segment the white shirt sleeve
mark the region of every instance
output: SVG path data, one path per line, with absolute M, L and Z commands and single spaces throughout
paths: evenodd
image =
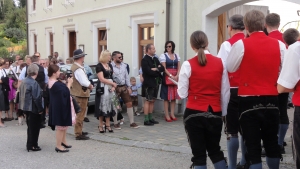
M 284 87 L 289 89 L 293 89 L 296 85 L 300 79 L 300 42 L 297 42 L 295 43 L 289 47 L 285 55 L 283 64 L 281 72 L 278 80 L 277 83 Z
M 225 63 L 226 63 L 226 68 L 228 71 L 229 72 L 236 72 L 239 68 L 244 55 L 244 45 L 242 40 L 239 40 L 233 45 L 230 51 Z
M 45 83 L 48 83 L 49 77 L 48 76 L 48 72 L 46 68 L 44 68 L 45 79 Z
M 180 98 L 182 98 L 182 99 L 187 97 L 188 95 L 189 83 L 189 79 L 191 75 L 191 67 L 189 62 L 188 61 L 184 61 L 180 70 L 179 76 L 178 87 L 177 91 Z
M 164 53 L 160 55 L 159 60 L 161 63 L 166 62 L 166 58 Z
M 221 58 L 224 64 L 226 65 L 226 61 L 228 56 L 231 49 L 231 44 L 227 41 L 226 41 L 222 43 L 218 54 L 217 57 Z
M 24 67 L 21 72 L 19 76 L 19 80 L 24 80 L 26 78 L 25 75 L 27 68 L 28 67 Z
M 280 55 L 281 59 L 280 70 L 278 71 L 281 71 L 284 59 L 284 56 L 286 52 L 286 45 L 282 42 L 279 40 L 278 39 L 280 50 L 281 57 Z
M 78 68 L 74 73 L 75 78 L 77 79 L 81 86 L 88 87 L 89 87 L 90 83 L 90 82 L 87 77 L 87 76 L 83 70 L 84 69 Z
M 227 110 L 228 104 L 230 97 L 230 85 L 228 77 L 228 75 L 225 65 L 224 61 L 223 64 L 223 72 L 222 76 L 221 91 L 221 102 L 222 112 L 222 116 L 226 116 L 227 114 Z

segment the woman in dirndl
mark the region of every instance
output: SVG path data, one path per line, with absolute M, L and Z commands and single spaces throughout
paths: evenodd
M 116 98 L 115 91 L 117 84 L 113 82 L 112 78 L 113 70 L 112 66 L 109 62 L 111 59 L 111 53 L 107 50 L 103 50 L 99 58 L 99 62 L 96 67 L 96 72 L 99 80 L 97 84 L 96 90 L 95 107 L 95 115 L 99 120 L 99 124 L 98 128 L 100 133 L 102 133 L 106 132 L 106 128 L 109 132 L 113 132 L 110 125 L 110 118 L 115 116 L 117 112 L 120 107 L 116 107 L 113 99 Z M 104 117 L 105 119 L 105 127 L 103 127 L 104 125 Z M 118 102 L 118 99 L 114 101 Z
M 164 53 L 160 55 L 159 59 L 162 65 L 165 67 L 164 78 L 163 82 L 161 86 L 161 90 L 160 97 L 164 100 L 164 104 L 165 120 L 168 122 L 176 121 L 177 119 L 174 114 L 175 108 L 175 103 L 176 99 L 180 99 L 177 92 L 177 86 L 173 82 L 169 80 L 169 78 L 175 81 L 178 81 L 178 77 L 180 70 L 180 58 L 178 54 L 174 53 L 175 49 L 175 43 L 172 41 L 167 41 L 165 44 L 165 49 Z M 171 111 L 169 116 L 169 111 L 168 107 L 170 102 L 170 109 Z
M 1 57 L 0 62 L 0 117 L 2 117 L 2 111 L 7 111 L 9 110 L 8 97 L 8 92 L 6 88 L 5 87 L 4 81 L 7 81 L 8 83 L 8 80 L 5 73 L 3 71 L 4 61 Z M 1 118 L 0 120 L 0 128 L 6 127 L 3 123 Z

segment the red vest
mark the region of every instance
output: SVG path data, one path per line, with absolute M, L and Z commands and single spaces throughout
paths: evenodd
M 283 38 L 283 35 L 280 31 L 276 30 L 277 31 L 273 31 L 268 34 L 268 36 L 276 39 L 279 40 L 285 44 L 286 44 Z
M 297 86 L 296 84 L 293 96 L 292 101 L 295 106 L 300 106 L 300 81 L 298 81 Z
M 189 79 L 189 85 L 187 106 L 186 107 L 190 109 L 202 111 L 207 111 L 210 104 L 214 112 L 218 112 L 222 111 L 221 106 L 221 86 L 223 70 L 223 65 L 221 59 L 214 56 L 210 54 L 206 54 L 207 62 L 206 66 L 201 66 L 199 65 L 197 56 L 189 60 L 191 68 L 191 75 Z
M 240 78 L 239 75 L 239 70 L 235 71 L 237 72 L 230 73 L 228 72 L 229 81 L 230 83 L 230 87 L 238 87 L 239 85 Z M 244 39 L 245 37 L 244 33 L 238 33 L 234 35 L 229 39 L 227 40 L 231 45 L 231 46 L 236 42 L 241 39 Z
M 278 95 L 277 88 L 277 81 L 279 74 L 279 69 L 281 61 L 280 55 L 280 49 L 278 40 L 269 37 L 264 34 L 264 32 L 253 32 L 249 38 L 243 39 L 244 47 L 244 55 L 240 65 L 240 81 L 239 86 L 238 95 Z

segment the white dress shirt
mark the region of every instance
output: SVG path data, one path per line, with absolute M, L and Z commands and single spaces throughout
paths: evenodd
M 75 62 L 73 63 L 80 67 L 80 68 L 75 70 L 74 75 L 77 80 L 80 84 L 80 85 L 85 87 L 89 87 L 91 83 L 90 82 L 88 79 L 86 74 L 84 70 L 84 67 L 79 64 Z
M 180 73 L 179 75 L 178 88 L 177 90 L 179 97 L 183 99 L 184 98 L 188 97 L 189 81 L 189 79 L 191 75 L 191 67 L 189 61 L 184 61 L 181 67 Z M 227 108 L 230 96 L 230 86 L 229 82 L 228 75 L 224 62 L 222 62 L 223 66 L 223 70 L 221 88 L 221 102 L 222 112 L 222 116 L 225 116 L 227 113 Z M 205 54 L 211 54 L 206 50 L 204 50 Z
M 233 45 L 228 56 L 226 60 L 226 68 L 230 73 L 234 72 L 239 69 L 241 62 L 243 58 L 245 49 L 244 48 L 244 44 L 242 40 L 239 40 Z M 286 49 L 286 45 L 279 40 L 278 41 L 280 49 L 281 59 L 281 63 L 283 63 L 284 56 Z
M 291 45 L 290 45 L 285 55 L 282 69 L 278 80 L 277 83 L 286 88 L 291 89 L 295 88 L 296 85 L 300 79 L 300 42 L 298 41 Z
M 231 51 L 232 45 L 227 41 L 226 41 L 222 43 L 219 51 L 217 57 L 221 58 L 224 64 L 226 65 L 226 61 L 230 51 Z
M 19 76 L 19 80 L 24 80 L 26 77 L 25 76 L 27 69 L 27 67 L 24 67 L 21 72 Z M 48 76 L 48 72 L 46 68 L 44 68 L 45 80 L 45 81 L 43 82 L 48 83 L 49 77 Z

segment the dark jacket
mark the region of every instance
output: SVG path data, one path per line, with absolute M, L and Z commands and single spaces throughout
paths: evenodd
M 39 85 L 32 77 L 28 76 L 22 82 L 20 86 L 19 93 L 19 109 L 24 110 L 22 111 L 27 111 L 38 114 L 39 112 L 40 114 L 43 110 L 42 101 L 42 90 Z
M 162 66 L 158 59 L 159 58 L 148 56 L 150 55 L 145 55 L 141 63 L 143 74 L 144 81 L 143 84 L 144 87 L 156 87 L 160 84 L 157 84 L 157 80 L 160 79 L 160 82 L 162 77 L 161 73 L 164 72 L 165 69 L 163 65 Z M 150 69 L 153 68 L 158 68 L 159 71 L 154 71 Z
M 37 81 L 41 88 L 42 89 L 44 90 L 46 85 L 45 82 L 45 74 L 44 67 L 36 63 L 32 63 L 35 64 L 39 67 L 38 74 L 35 80 Z M 28 66 L 26 66 L 25 78 L 26 76 L 27 78 L 27 70 Z
M 49 126 L 72 126 L 72 120 L 71 107 L 70 96 L 70 92 L 67 86 L 63 83 L 59 81 L 58 81 L 53 84 L 49 91 Z

